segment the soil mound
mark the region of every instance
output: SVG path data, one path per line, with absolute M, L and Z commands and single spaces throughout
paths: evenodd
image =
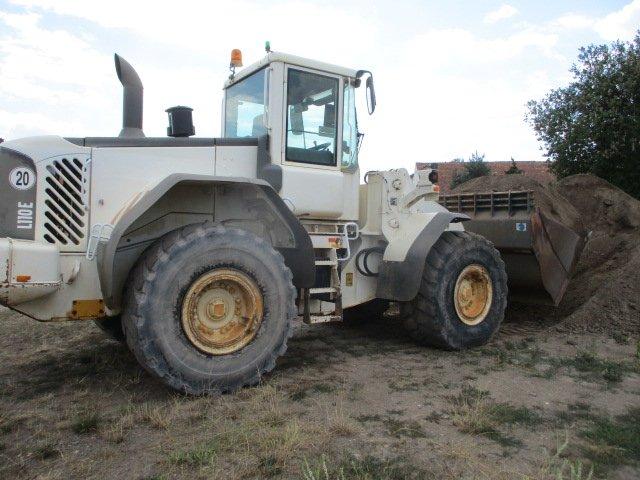
M 472 193 L 477 192 L 529 190 L 534 190 L 548 187 L 531 178 L 523 174 L 513 174 L 511 175 L 491 175 L 475 178 L 463 183 L 452 189 L 452 193 Z
M 576 331 L 603 331 L 636 335 L 640 334 L 640 202 L 606 181 L 592 175 L 582 174 L 568 177 L 559 181 L 557 187 L 579 212 L 589 233 L 587 242 L 564 298 L 559 307 L 557 314 L 565 318 L 561 327 Z
M 576 209 L 583 215 L 586 227 L 591 230 L 612 233 L 637 231 L 640 226 L 640 202 L 634 198 L 605 180 L 590 174 L 580 174 L 567 177 L 561 180 L 556 184 L 562 195 L 569 200 Z

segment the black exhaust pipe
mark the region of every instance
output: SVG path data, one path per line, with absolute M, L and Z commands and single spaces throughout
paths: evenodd
M 145 137 L 142 129 L 143 121 L 143 85 L 135 69 L 124 59 L 115 53 L 114 57 L 116 70 L 118 78 L 123 86 L 123 127 L 118 137 L 135 138 Z

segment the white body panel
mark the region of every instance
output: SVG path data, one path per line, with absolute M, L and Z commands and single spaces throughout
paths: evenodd
M 37 163 L 51 157 L 63 155 L 90 155 L 92 149 L 88 147 L 82 147 L 72 143 L 59 136 L 50 135 L 48 136 L 39 136 L 17 139 L 3 142 L 1 145 L 24 154 L 28 156 Z
M 58 289 L 61 283 L 59 260 L 59 251 L 56 245 L 50 245 L 32 241 L 5 239 L 0 239 L 0 299 L 3 304 L 13 306 L 53 292 Z
M 215 158 L 214 175 L 219 176 L 253 178 L 257 178 L 256 147 L 246 146 L 220 146 L 215 148 Z
M 338 219 L 342 217 L 344 209 L 343 184 L 343 174 L 333 169 L 322 169 L 310 168 L 306 166 L 288 165 L 283 170 L 283 185 L 281 196 L 287 200 L 287 204 L 291 206 L 294 213 L 297 217 Z
M 26 303 L 21 303 L 13 308 L 23 313 L 41 321 L 62 320 L 70 319 L 73 300 L 85 300 L 102 299 L 102 294 L 95 261 L 87 260 L 85 255 L 79 254 L 67 254 L 59 256 L 60 277 L 61 281 L 58 287 L 53 294 L 42 296 Z M 107 310 L 106 315 L 111 314 Z
M 118 217 L 127 206 L 168 176 L 178 172 L 209 175 L 214 174 L 215 151 L 214 147 L 166 148 L 156 147 L 132 148 L 94 148 L 93 155 L 92 197 L 93 210 L 91 216 L 91 224 L 115 224 Z

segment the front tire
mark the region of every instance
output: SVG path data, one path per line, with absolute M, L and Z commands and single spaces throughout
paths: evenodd
M 277 357 L 285 352 L 287 339 L 291 333 L 291 324 L 296 315 L 295 296 L 291 273 L 280 254 L 262 239 L 246 231 L 207 224 L 189 226 L 171 233 L 156 242 L 141 258 L 131 275 L 124 308 L 123 321 L 127 343 L 140 363 L 150 372 L 172 388 L 185 393 L 198 395 L 233 391 L 259 382 L 262 374 L 273 369 Z
M 485 344 L 498 329 L 504 317 L 507 299 L 507 277 L 504 264 L 498 252 L 491 243 L 482 237 L 468 232 L 444 232 L 428 254 L 419 291 L 408 309 L 411 312 L 405 321 L 405 326 L 412 337 L 421 343 L 450 350 L 458 350 Z

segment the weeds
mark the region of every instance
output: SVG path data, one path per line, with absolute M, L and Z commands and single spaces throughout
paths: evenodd
M 84 434 L 96 432 L 98 428 L 101 421 L 101 417 L 95 412 L 83 412 L 75 419 L 71 426 L 73 432 L 77 434 Z
M 333 464 L 327 461 L 326 455 L 322 455 L 318 461 L 310 463 L 306 458 L 302 464 L 303 480 L 399 480 L 433 478 L 426 471 L 410 463 L 404 458 L 398 457 L 386 460 L 369 455 L 359 458 L 349 454 L 344 458 Z
M 139 413 L 140 419 L 148 423 L 153 427 L 159 429 L 166 429 L 169 424 L 169 417 L 164 408 L 157 406 L 152 406 L 148 404 L 144 404 L 140 406 Z
M 533 368 L 544 359 L 544 352 L 540 347 L 531 344 L 532 342 L 528 339 L 524 339 L 516 343 L 507 341 L 500 347 L 484 347 L 483 353 L 494 355 L 496 367 L 503 368 L 508 365 L 515 366 L 519 366 L 528 369 Z
M 556 441 L 556 447 L 555 451 L 552 455 L 548 453 L 548 459 L 541 472 L 540 478 L 552 478 L 556 480 L 589 480 L 593 479 L 594 469 L 592 465 L 587 472 L 581 460 L 576 460 L 572 461 L 562 457 L 569 446 L 569 438 L 568 433 L 565 433 L 565 437 L 563 441 L 558 438 Z
M 420 383 L 411 379 L 413 378 L 408 376 L 406 377 L 401 377 L 398 379 L 389 381 L 388 386 L 390 390 L 399 392 L 418 391 L 420 387 Z
M 300 401 L 307 397 L 311 393 L 324 394 L 328 394 L 334 392 L 337 386 L 326 383 L 317 383 L 307 387 L 303 385 L 297 385 L 289 395 L 289 399 L 296 401 Z
M 176 465 L 199 466 L 210 465 L 214 463 L 217 457 L 218 451 L 218 442 L 214 440 L 200 445 L 191 450 L 181 451 L 176 453 L 172 453 L 169 457 L 170 462 Z
M 37 445 L 33 452 L 34 457 L 43 460 L 59 457 L 61 453 L 57 446 L 54 442 L 50 441 Z
M 259 461 L 258 468 L 261 474 L 267 477 L 272 477 L 277 475 L 281 475 L 283 471 L 283 466 L 280 460 L 277 456 L 268 454 L 268 455 L 261 457 Z
M 340 403 L 331 411 L 327 413 L 328 432 L 338 436 L 346 437 L 355 435 L 359 429 L 350 416 L 345 413 L 342 404 Z
M 357 417 L 356 416 L 356 420 L 362 423 L 371 422 L 378 422 L 382 421 L 383 417 L 381 415 L 377 414 L 364 414 Z
M 498 404 L 492 405 L 489 408 L 489 414 L 492 419 L 499 424 L 518 424 L 530 426 L 539 424 L 541 421 L 539 414 L 524 406 L 516 407 L 507 403 L 502 403 Z
M 453 398 L 454 408 L 453 413 L 453 423 L 464 433 L 484 436 L 505 446 L 521 446 L 522 442 L 501 432 L 498 428 L 503 425 L 518 424 L 530 426 L 541 422 L 540 415 L 524 406 L 517 407 L 507 403 L 495 403 L 489 400 L 488 392 L 479 390 L 473 387 L 466 386 L 459 395 Z
M 586 448 L 584 453 L 595 462 L 602 465 L 635 464 L 640 462 L 640 408 L 632 408 L 625 414 L 614 419 L 603 417 L 594 419 L 593 424 L 581 432 L 582 436 L 591 442 Z
M 617 344 L 622 345 L 626 345 L 630 342 L 630 337 L 628 335 L 621 333 L 617 331 L 615 331 L 611 333 L 611 337 Z
M 580 419 L 581 420 L 591 418 L 591 407 L 588 403 L 580 402 L 575 402 L 567 406 L 567 410 L 558 412 L 557 415 L 557 419 L 559 420 L 561 425 Z
M 413 438 L 425 438 L 426 436 L 424 429 L 417 421 L 413 420 L 406 421 L 388 417 L 381 421 L 391 436 L 398 438 L 404 437 Z
M 624 363 L 601 359 L 592 353 L 585 351 L 576 353 L 575 357 L 568 359 L 563 359 L 561 362 L 562 365 L 572 367 L 577 371 L 583 374 L 590 379 L 603 379 L 610 383 L 618 383 L 623 379 L 623 375 L 630 370 L 629 366 Z

